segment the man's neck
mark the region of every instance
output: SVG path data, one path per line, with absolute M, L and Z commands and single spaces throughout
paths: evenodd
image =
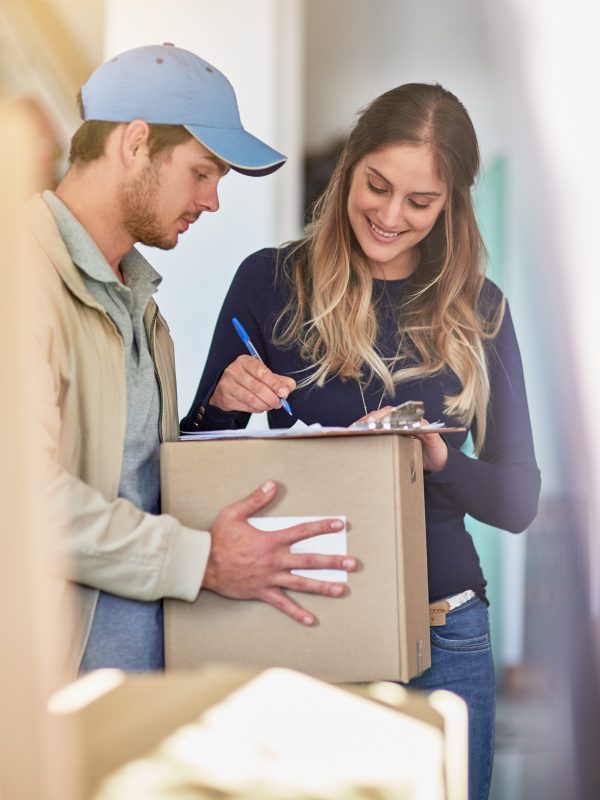
M 82 225 L 93 239 L 118 279 L 123 283 L 123 277 L 120 267 L 121 260 L 131 249 L 135 242 L 122 224 L 119 211 L 118 196 L 113 187 L 106 188 L 108 182 L 102 177 L 98 180 L 97 170 L 93 167 L 88 167 L 81 170 L 70 169 L 57 188 L 55 193 Z

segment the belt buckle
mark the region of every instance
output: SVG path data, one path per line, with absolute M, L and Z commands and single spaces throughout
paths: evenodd
M 447 600 L 442 600 L 429 605 L 429 621 L 430 627 L 441 626 L 446 624 L 446 615 L 450 610 L 450 605 Z

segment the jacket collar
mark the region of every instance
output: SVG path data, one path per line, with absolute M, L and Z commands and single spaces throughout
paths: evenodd
M 84 304 L 103 310 L 86 288 L 78 269 L 73 262 L 65 244 L 61 237 L 53 214 L 42 198 L 40 194 L 36 194 L 30 200 L 27 207 L 29 225 L 36 240 L 59 274 L 62 280 L 70 291 Z
M 28 219 L 30 227 L 38 243 L 52 263 L 67 287 L 80 301 L 89 306 L 104 310 L 87 289 L 79 269 L 74 262 L 60 232 L 54 215 L 40 194 L 36 194 L 30 200 L 28 206 Z M 146 280 L 157 286 L 161 282 L 161 277 L 134 247 L 127 256 L 128 266 L 143 272 Z

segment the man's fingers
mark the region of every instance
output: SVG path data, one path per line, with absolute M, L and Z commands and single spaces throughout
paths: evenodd
M 284 560 L 283 566 L 287 570 L 312 570 L 316 569 L 339 570 L 347 572 L 355 571 L 358 565 L 358 561 L 354 556 L 344 555 L 332 555 L 313 553 L 289 553 Z
M 317 620 L 315 616 L 304 609 L 288 597 L 279 589 L 273 588 L 265 591 L 261 599 L 287 615 L 300 624 L 307 626 L 313 625 Z
M 278 581 L 278 585 L 288 590 L 337 598 L 344 596 L 348 591 L 347 584 L 310 578 L 288 572 L 281 575 Z
M 278 580 L 278 585 L 287 590 L 321 595 L 333 598 L 338 598 L 344 596 L 348 590 L 344 584 L 316 580 L 288 573 L 283 573 Z M 296 621 L 306 626 L 312 625 L 317 621 L 316 617 L 289 598 L 280 588 L 273 588 L 266 591 L 261 598 Z
M 290 544 L 319 535 L 343 530 L 344 524 L 343 520 L 329 519 L 302 523 L 276 532 L 280 537 L 282 541 Z
M 244 521 L 249 517 L 266 506 L 274 498 L 277 489 L 276 482 L 269 480 L 245 497 L 229 505 L 222 511 L 220 516 L 224 515 L 228 518 L 233 519 L 240 519 Z

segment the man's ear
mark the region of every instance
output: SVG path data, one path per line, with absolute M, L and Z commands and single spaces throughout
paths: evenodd
M 148 124 L 141 120 L 134 120 L 126 125 L 123 131 L 121 142 L 121 154 L 124 161 L 127 166 L 135 166 L 142 159 L 146 160 L 148 153 L 147 145 L 150 131 Z

